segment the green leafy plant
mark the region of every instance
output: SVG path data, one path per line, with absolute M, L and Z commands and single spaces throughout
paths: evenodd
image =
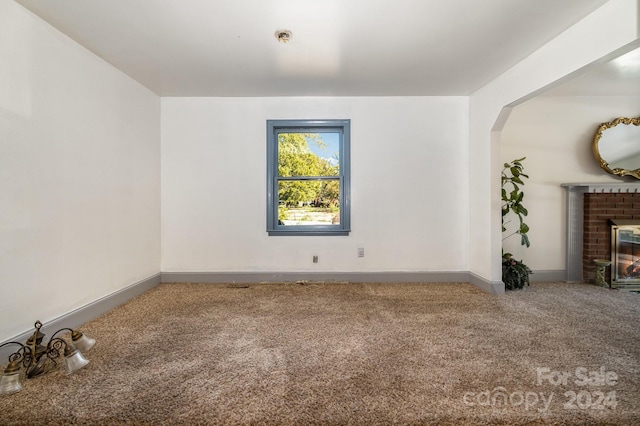
M 529 267 L 522 262 L 514 259 L 507 253 L 507 257 L 503 256 L 502 267 L 502 281 L 504 282 L 506 290 L 522 289 L 525 284 L 529 286 L 529 276 L 532 272 Z
M 530 241 L 528 236 L 529 226 L 524 222 L 524 218 L 528 215 L 528 210 L 523 206 L 524 193 L 521 187 L 524 186 L 524 180 L 529 178 L 528 174 L 523 173 L 524 168 L 522 163 L 527 157 L 523 157 L 504 164 L 501 177 L 502 189 L 502 233 L 508 232 L 506 225 L 509 223 L 509 216 L 515 215 L 518 219 L 518 225 L 516 230 L 503 237 L 503 241 L 508 238 L 514 235 L 519 235 L 521 240 L 521 245 L 528 247 L 530 246 Z M 518 261 L 512 258 L 512 254 L 503 252 L 502 269 L 502 279 L 505 284 L 505 288 L 510 290 L 523 288 L 525 284 L 529 286 L 529 276 L 532 272 L 530 268 L 521 261 Z
M 521 244 L 529 248 L 530 244 L 528 236 L 529 227 L 524 221 L 524 217 L 528 216 L 528 211 L 522 203 L 524 197 L 524 193 L 519 186 L 524 186 L 523 178 L 529 178 L 529 176 L 523 173 L 523 168 L 522 161 L 526 159 L 525 157 L 504 164 L 501 180 L 502 182 L 502 231 L 507 232 L 506 224 L 510 221 L 505 221 L 505 217 L 510 213 L 515 214 L 519 221 L 519 225 L 516 231 L 504 237 L 503 240 L 515 234 L 519 234 L 521 238 Z

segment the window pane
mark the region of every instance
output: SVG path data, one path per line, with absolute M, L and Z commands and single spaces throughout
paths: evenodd
M 278 186 L 278 221 L 280 225 L 340 225 L 339 186 L 339 180 L 329 180 L 279 181 Z
M 289 236 L 293 235 L 314 236 L 348 236 L 350 231 L 350 120 L 334 120 L 302 119 L 300 120 L 267 120 L 267 231 L 270 236 Z
M 308 176 L 339 176 L 339 155 L 340 133 L 292 133 L 278 133 L 278 175 L 283 177 Z

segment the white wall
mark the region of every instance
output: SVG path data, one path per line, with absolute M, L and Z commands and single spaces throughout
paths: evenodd
M 163 270 L 178 271 L 468 271 L 490 281 L 499 280 L 500 227 L 499 176 L 501 160 L 499 138 L 490 134 L 503 107 L 638 39 L 638 0 L 614 0 L 468 98 L 375 98 L 163 99 L 161 117 L 159 98 L 9 0 L 0 1 L 0 285 L 0 341 L 28 330 L 36 319 L 50 320 Z M 265 120 L 271 118 L 310 118 L 352 118 L 352 217 L 353 233 L 348 237 L 267 237 L 265 230 Z M 534 266 L 552 270 L 558 266 L 547 258 L 533 259 Z M 160 132 L 162 136 L 162 205 L 160 201 Z M 365 246 L 366 258 L 356 258 L 356 247 Z M 320 263 L 311 264 L 311 255 L 319 255 Z
M 360 98 L 162 98 L 162 272 L 226 272 L 231 271 L 254 272 L 328 271 L 345 272 L 382 271 L 468 271 L 468 145 L 468 101 L 465 97 L 405 98 L 364 97 Z M 266 120 L 283 118 L 351 119 L 352 234 L 345 237 L 266 236 Z M 365 258 L 357 258 L 357 246 L 365 246 Z M 312 255 L 319 255 L 319 264 L 312 264 Z
M 617 177 L 602 170 L 592 154 L 593 137 L 600 123 L 613 120 L 618 117 L 635 117 L 640 115 L 640 97 L 599 97 L 538 97 L 514 108 L 502 131 L 501 144 L 502 163 L 525 156 L 525 171 L 530 177 L 526 182 L 524 203 L 530 212 L 525 222 L 532 228 L 529 234 L 532 245 L 528 249 L 520 245 L 519 238 L 512 237 L 504 241 L 505 251 L 512 253 L 535 270 L 566 270 L 566 190 L 560 187 L 561 183 L 638 181 L 634 179 Z
M 160 227 L 159 181 L 160 102 L 157 96 L 72 41 L 12 1 L 2 0 L 0 7 L 0 341 L 30 330 L 37 319 L 46 322 L 159 272 Z
M 473 274 L 496 285 L 501 281 L 501 255 L 502 241 L 501 228 L 500 173 L 502 168 L 499 131 L 506 115 L 503 109 L 617 50 L 623 50 L 639 38 L 638 16 L 640 9 L 637 0 L 611 0 L 603 6 L 476 92 L 470 98 L 470 176 L 474 183 L 470 196 L 470 269 Z

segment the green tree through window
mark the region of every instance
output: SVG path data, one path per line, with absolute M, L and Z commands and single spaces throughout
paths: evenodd
M 307 204 L 319 207 L 338 204 L 338 188 L 339 164 L 332 164 L 330 160 L 319 156 L 310 150 L 309 144 L 314 144 L 320 149 L 326 149 L 328 144 L 324 142 L 321 134 L 285 133 L 278 133 L 278 175 L 282 177 L 313 176 L 335 176 L 336 179 L 329 181 L 282 181 L 279 190 L 279 201 L 290 207 Z M 339 158 L 339 153 L 335 153 L 334 158 Z
M 348 173 L 349 145 L 349 120 L 268 120 L 268 180 L 267 221 L 269 235 L 346 235 L 349 230 L 349 177 Z

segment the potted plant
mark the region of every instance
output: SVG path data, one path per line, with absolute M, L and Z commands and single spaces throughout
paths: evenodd
M 509 217 L 515 215 L 518 219 L 518 225 L 516 229 L 507 235 L 503 237 L 503 241 L 508 238 L 514 235 L 519 235 L 523 246 L 530 247 L 530 242 L 528 236 L 529 226 L 524 222 L 524 218 L 528 215 L 528 211 L 523 204 L 524 193 L 521 188 L 524 184 L 523 180 L 530 177 L 523 173 L 523 167 L 522 163 L 526 157 L 524 157 L 504 164 L 501 177 L 502 191 L 502 232 L 507 233 L 507 224 L 510 222 Z M 505 288 L 509 290 L 520 289 L 529 284 L 529 276 L 532 272 L 530 268 L 522 262 L 514 259 L 511 253 L 503 253 L 502 268 L 502 279 L 505 284 Z

